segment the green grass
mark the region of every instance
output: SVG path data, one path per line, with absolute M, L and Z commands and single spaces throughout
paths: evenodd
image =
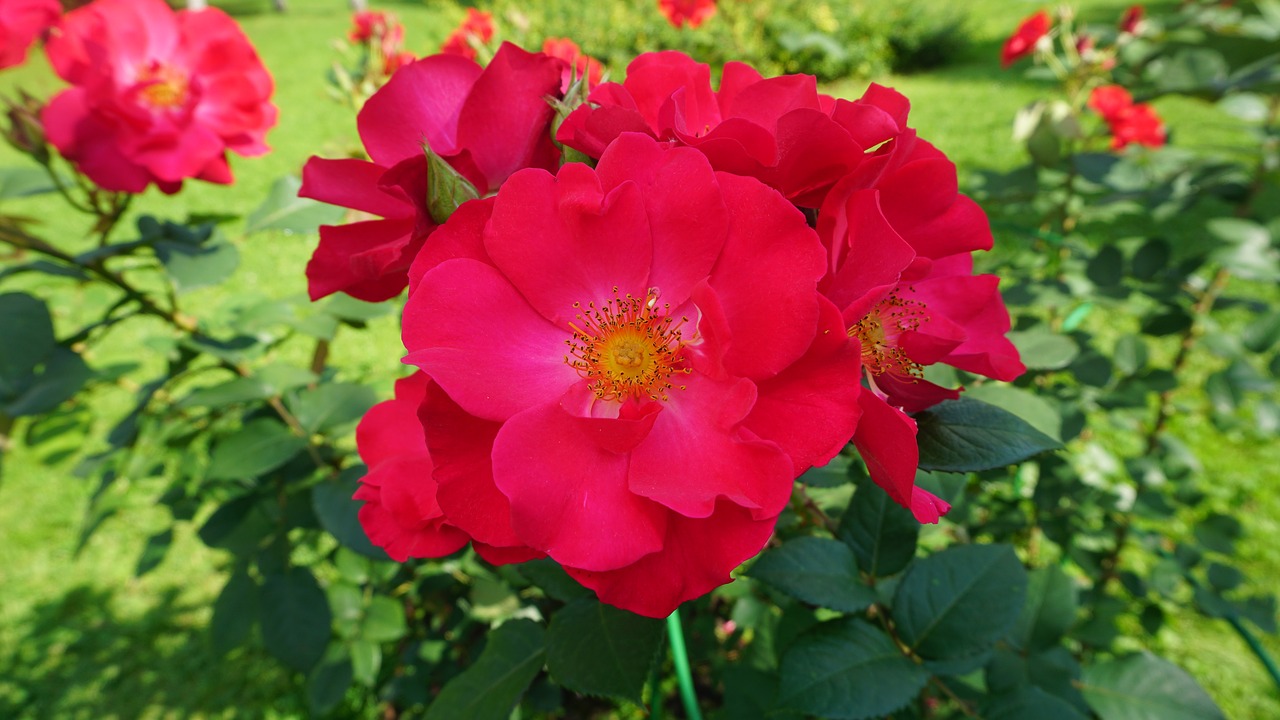
M 46 464 L 41 455 L 20 446 L 5 457 L 0 504 L 0 717 L 166 717 L 297 716 L 304 714 L 295 680 L 259 651 L 237 650 L 230 658 L 215 658 L 205 634 L 211 603 L 225 579 L 224 556 L 203 547 L 188 526 L 180 527 L 171 553 L 155 571 L 136 579 L 132 569 L 148 535 L 166 527 L 165 514 L 154 506 L 160 481 L 137 481 L 128 507 L 102 527 L 79 555 L 72 554 L 93 486 L 70 475 L 78 447 Z M 190 213 L 244 212 L 257 205 L 277 176 L 296 172 L 311 153 L 337 155 L 354 140 L 354 117 L 326 96 L 324 74 L 331 57 L 328 44 L 345 33 L 348 21 L 343 0 L 291 0 L 288 15 L 250 11 L 238 17 L 276 78 L 281 124 L 268 136 L 274 152 L 262 158 L 234 160 L 237 184 L 227 187 L 192 183 L 176 198 L 149 191 L 135 210 L 178 220 Z M 1024 161 L 1010 137 L 1010 124 L 1016 109 L 1051 92 L 1051 88 L 997 67 L 998 46 L 1019 19 L 1042 4 L 1001 0 L 968 0 L 973 47 L 961 63 L 927 74 L 878 78 L 911 97 L 913 126 L 955 160 L 964 177 L 982 168 L 1008 169 Z M 1280 447 L 1220 433 L 1193 412 L 1180 413 L 1170 430 L 1201 455 L 1218 502 L 1239 507 L 1249 534 L 1240 552 L 1244 568 L 1261 588 L 1280 573 L 1280 549 L 1268 541 L 1280 530 L 1280 496 L 1275 487 Z M 1227 625 L 1187 611 L 1174 615 L 1155 648 L 1192 671 L 1234 718 L 1280 717 L 1276 692 Z M 253 296 L 279 297 L 305 292 L 303 268 L 316 239 L 275 233 L 237 239 L 242 269 L 221 291 L 193 295 L 188 306 L 198 316 L 214 315 L 221 304 Z M 349 376 L 386 379 L 399 371 L 400 348 L 394 321 L 387 319 L 357 341 L 349 334 L 335 344 L 332 362 Z M 1210 108 L 1192 101 L 1162 100 L 1156 105 L 1174 129 L 1176 143 L 1200 149 L 1240 146 L 1242 136 Z M 461 14 L 455 6 L 404 1 L 374 5 L 394 11 L 406 26 L 409 49 L 422 53 L 436 46 Z M 50 198 L 7 203 L 0 210 L 42 218 L 51 237 L 82 238 L 87 223 Z M 19 85 L 38 95 L 51 95 L 59 83 L 37 62 L 0 76 L 0 93 Z M 94 365 L 138 359 L 137 342 L 148 330 L 121 334 L 90 358 Z M 62 330 L 102 296 L 84 292 L 54 310 Z M 1087 17 L 1108 23 L 1121 14 L 1127 0 L 1080 2 Z M 101 392 L 104 416 L 94 419 L 100 429 L 126 406 L 126 389 Z M 1194 384 L 1217 367 L 1203 357 L 1189 371 Z M 841 82 L 828 91 L 856 96 L 866 82 Z M 0 149 L 0 166 L 23 162 L 6 147 Z M 1229 291 L 1257 295 L 1266 291 L 1236 282 Z M 262 10 L 266 0 L 245 1 L 240 9 Z M 1269 636 L 1266 647 L 1280 657 L 1280 640 Z M 1194 408 L 1198 397 L 1192 394 L 1182 400 Z

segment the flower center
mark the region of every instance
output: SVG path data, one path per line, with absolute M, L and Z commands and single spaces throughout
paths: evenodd
M 658 289 L 651 289 L 643 299 L 629 294 L 618 296 L 618 287 L 613 287 L 614 297 L 601 305 L 574 303 L 576 322 L 571 322 L 572 338 L 565 341 L 570 349 L 564 360 L 589 382 L 597 399 L 616 400 L 636 399 L 669 400 L 668 391 L 673 388 L 672 375 L 693 371 L 682 362 L 681 352 L 684 344 L 682 328 L 689 318 L 670 316 L 670 304 L 658 307 Z
M 922 366 L 912 361 L 898 344 L 902 332 L 917 330 L 928 318 L 925 304 L 913 299 L 904 299 L 894 290 L 859 321 L 847 330 L 849 336 L 860 340 L 863 365 L 873 376 L 888 373 L 905 378 L 923 378 Z
M 152 61 L 139 71 L 136 81 L 142 86 L 139 91 L 143 102 L 155 109 L 170 109 L 179 107 L 186 103 L 189 92 L 189 80 L 186 74 L 170 65 L 156 61 Z

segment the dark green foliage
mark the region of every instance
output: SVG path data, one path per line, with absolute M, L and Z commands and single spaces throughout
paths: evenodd
M 790 595 L 810 604 L 848 612 L 863 611 L 877 600 L 874 591 L 860 582 L 853 552 L 844 544 L 836 540 L 817 537 L 801 537 L 762 554 L 751 568 L 750 575 L 769 584 Z
M 426 716 L 430 720 L 451 720 L 455 718 L 473 718 L 477 720 L 506 720 L 542 666 L 545 654 L 544 643 L 545 633 L 541 626 L 528 620 L 512 620 L 491 632 L 484 651 L 472 666 L 451 680 L 440 692 L 430 706 Z
M 584 597 L 574 601 L 555 614 L 547 631 L 547 666 L 552 678 L 565 687 L 580 693 L 641 701 L 641 691 L 663 637 L 662 621 L 643 617 L 603 604 L 591 597 Z

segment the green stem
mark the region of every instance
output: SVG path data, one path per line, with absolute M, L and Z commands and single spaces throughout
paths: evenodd
M 1253 633 L 1234 615 L 1228 615 L 1225 619 L 1236 631 L 1249 647 L 1268 673 L 1276 687 L 1280 689 L 1280 671 L 1275 662 Z
M 667 619 L 667 627 L 673 659 L 677 675 L 682 700 L 688 720 L 703 720 L 694 687 L 679 615 L 678 607 Z

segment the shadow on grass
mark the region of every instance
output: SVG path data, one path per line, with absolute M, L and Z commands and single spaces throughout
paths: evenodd
M 114 594 L 82 584 L 56 600 L 34 607 L 23 625 L 28 632 L 0 653 L 0 718 L 132 718 L 158 715 L 183 717 L 251 714 L 258 717 L 266 709 L 302 714 L 301 698 L 286 673 L 265 657 L 241 649 L 225 659 L 214 655 L 197 606 L 180 600 L 178 588 L 165 588 L 143 614 L 125 618 L 115 608 Z

